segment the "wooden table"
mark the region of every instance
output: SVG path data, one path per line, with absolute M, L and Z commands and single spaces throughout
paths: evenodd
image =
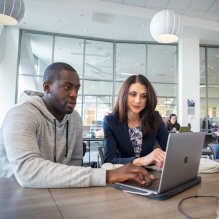
M 100 218 L 109 219 L 113 218 L 118 219 L 139 219 L 143 218 L 158 219 L 168 219 L 172 218 L 177 219 L 181 219 L 185 218 L 178 210 L 178 204 L 182 198 L 195 195 L 213 195 L 219 196 L 219 173 L 214 174 L 201 174 L 202 178 L 202 183 L 176 196 L 164 201 L 157 201 L 133 194 L 126 193 L 116 189 L 112 186 L 102 187 L 83 188 L 61 189 L 32 189 L 20 187 L 14 178 L 4 179 L 0 179 L 0 218 L 5 219 L 45 219 L 59 219 L 79 219 L 98 219 Z M 205 198 L 200 200 L 199 199 L 187 200 L 183 205 L 185 212 L 195 218 L 211 219 L 215 218 L 216 206 L 215 200 Z

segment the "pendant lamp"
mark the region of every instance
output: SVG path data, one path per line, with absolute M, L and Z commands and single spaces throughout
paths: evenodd
M 169 43 L 176 42 L 179 38 L 182 32 L 183 26 L 182 21 L 179 15 L 173 11 L 171 10 L 163 10 L 155 14 L 151 21 L 150 26 L 150 31 L 152 36 L 157 42 L 164 43 Z
M 15 25 L 23 18 L 25 10 L 25 8 L 23 0 L 0 0 L 0 24 L 5 25 Z

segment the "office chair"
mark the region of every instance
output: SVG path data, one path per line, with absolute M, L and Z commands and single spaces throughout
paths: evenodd
M 209 144 L 209 146 L 212 152 L 213 158 L 213 159 L 217 159 L 218 155 L 218 148 L 219 144 Z
M 83 142 L 83 158 L 85 155 L 87 147 L 85 142 Z
M 98 147 L 99 154 L 101 162 L 101 165 L 104 164 L 104 148 L 105 147 L 102 146 Z M 99 163 L 99 162 L 98 161 L 98 163 Z

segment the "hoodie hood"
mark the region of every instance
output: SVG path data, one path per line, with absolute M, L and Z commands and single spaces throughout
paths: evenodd
M 54 120 L 58 121 L 55 123 L 62 125 L 63 124 L 69 119 L 70 115 L 68 114 L 66 114 L 61 122 L 59 122 L 48 110 L 42 98 L 45 95 L 41 92 L 37 92 L 29 90 L 25 90 L 27 91 L 22 92 L 19 99 L 19 104 L 22 104 L 26 102 L 31 104 L 39 110 L 46 119 L 52 123 L 54 123 Z

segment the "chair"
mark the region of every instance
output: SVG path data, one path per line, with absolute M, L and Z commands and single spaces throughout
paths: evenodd
M 85 142 L 83 142 L 83 158 L 85 156 L 86 150 L 87 147 Z
M 212 152 L 213 158 L 213 159 L 217 159 L 218 155 L 218 148 L 219 144 L 209 144 L 209 146 Z
M 104 148 L 105 147 L 102 146 L 98 147 L 99 154 L 101 162 L 101 165 L 104 164 Z M 99 162 L 98 161 L 98 163 L 99 163 Z

